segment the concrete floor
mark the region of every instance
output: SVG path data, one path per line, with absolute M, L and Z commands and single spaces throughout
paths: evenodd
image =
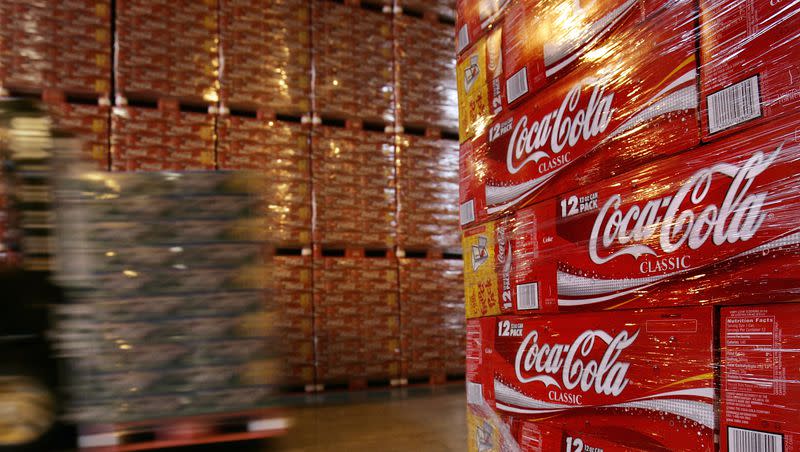
M 375 402 L 299 408 L 294 410 L 295 426 L 290 435 L 275 442 L 275 450 L 282 450 L 287 452 L 374 451 L 390 452 L 395 451 L 466 451 L 466 422 L 465 418 L 466 402 L 463 391 L 445 393 Z
M 370 391 L 362 393 L 319 394 L 307 400 L 302 400 L 286 412 L 293 418 L 293 427 L 287 436 L 263 442 L 243 442 L 173 449 L 177 452 L 350 452 L 373 451 L 390 452 L 440 452 L 455 451 L 462 452 L 466 450 L 466 398 L 462 384 L 445 387 L 417 390 Z

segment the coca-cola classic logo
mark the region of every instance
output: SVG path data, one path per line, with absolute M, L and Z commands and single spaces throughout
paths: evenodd
M 632 334 L 625 330 L 613 336 L 602 330 L 587 330 L 582 333 L 570 344 L 538 344 L 539 334 L 535 329 L 529 333 L 521 343 L 516 355 L 515 364 L 516 377 L 522 383 L 542 382 L 546 387 L 553 386 L 563 390 L 571 390 L 578 388 L 583 392 L 593 391 L 598 394 L 616 396 L 620 394 L 630 382 L 626 376 L 631 363 L 618 361 L 622 351 L 632 345 L 638 336 L 639 329 Z M 605 350 L 599 362 L 595 360 L 585 360 L 593 351 L 597 342 L 605 344 Z
M 601 208 L 592 228 L 589 244 L 589 256 L 595 264 L 603 264 L 620 256 L 628 255 L 638 258 L 643 255 L 660 255 L 652 246 L 642 243 L 658 232 L 658 246 L 665 254 L 673 253 L 684 245 L 695 251 L 710 239 L 717 246 L 750 240 L 762 225 L 767 215 L 762 211 L 768 192 L 748 193 L 756 177 L 765 171 L 777 158 L 782 146 L 767 156 L 761 151 L 754 153 L 742 166 L 726 163 L 721 163 L 699 170 L 682 184 L 675 194 L 647 201 L 644 205 L 632 205 L 624 212 L 621 207 L 622 197 L 618 194 L 611 196 Z M 731 179 L 721 204 L 707 199 L 714 177 L 717 173 Z M 620 248 L 608 254 L 601 251 L 613 247 Z M 703 209 L 698 213 L 692 210 L 699 206 Z M 688 199 L 689 206 L 683 207 Z
M 521 117 L 514 128 L 507 149 L 507 168 L 510 174 L 515 174 L 528 164 L 551 156 L 550 152 L 558 155 L 563 149 L 573 147 L 581 140 L 587 140 L 605 131 L 611 120 L 613 111 L 612 107 L 613 93 L 605 94 L 605 86 L 599 83 L 594 85 L 587 103 L 584 108 L 579 108 L 584 83 L 579 83 L 570 90 L 557 110 L 546 114 L 540 119 L 529 125 L 527 115 Z M 549 145 L 550 153 L 542 149 Z

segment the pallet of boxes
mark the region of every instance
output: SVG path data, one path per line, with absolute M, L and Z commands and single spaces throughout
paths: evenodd
M 283 359 L 275 305 L 268 279 L 278 277 L 271 267 L 272 246 L 266 241 L 262 203 L 265 195 L 260 178 L 242 171 L 113 173 L 66 165 L 57 177 L 57 280 L 66 290 L 70 300 L 54 309 L 58 325 L 53 333 L 67 372 L 68 419 L 78 425 L 80 449 L 103 451 L 144 450 L 202 443 L 257 439 L 284 433 L 287 424 L 273 399 L 279 385 Z
M 681 450 L 775 451 L 800 449 L 800 387 L 797 316 L 800 309 L 800 228 L 795 218 L 800 195 L 800 100 L 795 83 L 800 72 L 800 4 L 762 0 L 674 0 L 502 1 L 460 0 L 456 28 L 460 126 L 460 202 L 467 314 L 467 389 L 470 450 L 578 451 Z

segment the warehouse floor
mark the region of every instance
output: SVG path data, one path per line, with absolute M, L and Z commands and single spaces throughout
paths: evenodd
M 455 384 L 441 387 L 373 392 L 326 394 L 313 400 L 299 401 L 289 412 L 293 419 L 293 427 L 289 435 L 262 443 L 234 443 L 176 449 L 176 452 L 220 452 L 225 451 L 248 452 L 351 452 L 371 451 L 394 452 L 406 451 L 433 452 L 466 451 L 466 403 L 463 385 Z
M 289 452 L 356 451 L 466 451 L 466 428 L 465 411 L 466 401 L 462 387 L 457 391 L 448 391 L 430 396 L 329 406 L 299 408 L 294 412 L 296 425 L 291 434 L 277 442 L 276 449 Z

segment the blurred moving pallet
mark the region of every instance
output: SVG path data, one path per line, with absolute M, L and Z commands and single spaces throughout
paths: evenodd
M 207 415 L 159 419 L 148 421 L 80 426 L 79 431 L 78 444 L 80 449 L 93 452 L 122 452 L 148 450 L 154 450 L 191 445 L 261 439 L 285 434 L 290 423 L 281 410 L 251 410 L 247 411 Z

